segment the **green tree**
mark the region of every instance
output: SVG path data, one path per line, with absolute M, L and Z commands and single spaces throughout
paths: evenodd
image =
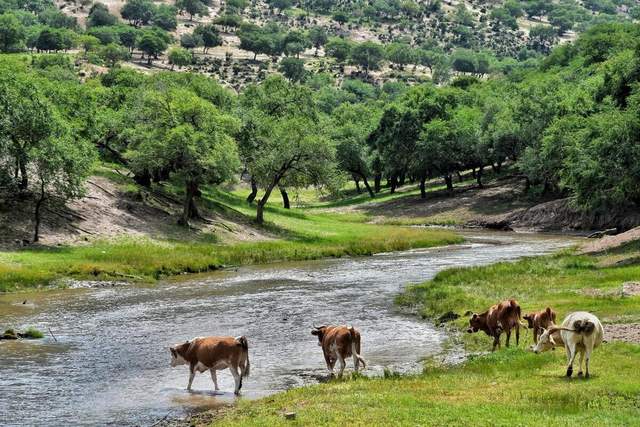
M 204 48 L 204 53 L 206 54 L 209 48 L 218 46 L 222 45 L 222 38 L 219 33 L 215 26 L 210 24 L 204 25 L 198 25 L 194 30 L 194 35 L 199 36 L 202 40 L 202 44 Z
M 387 45 L 386 48 L 386 58 L 390 61 L 394 63 L 399 65 L 402 70 L 408 64 L 416 62 L 416 55 L 413 49 L 407 44 L 394 42 Z
M 325 48 L 325 52 L 327 56 L 334 57 L 340 63 L 344 62 L 349 58 L 351 50 L 351 44 L 348 40 L 338 37 L 334 37 L 329 39 L 327 43 Z
M 193 55 L 191 51 L 187 49 L 181 48 L 174 48 L 170 49 L 168 55 L 169 63 L 172 64 L 172 70 L 174 65 L 178 65 L 180 67 L 186 66 L 192 64 L 193 60 Z
M 286 57 L 280 61 L 278 70 L 288 79 L 293 82 L 298 82 L 303 81 L 306 75 L 306 71 L 304 67 L 304 61 L 298 58 Z
M 113 67 L 120 61 L 126 60 L 130 58 L 130 54 L 127 48 L 113 43 L 111 43 L 99 49 L 98 55 L 107 63 L 109 67 Z
M 0 16 L 0 51 L 7 52 L 19 50 L 24 42 L 26 36 L 24 27 L 20 21 L 11 13 L 5 13 Z
M 209 16 L 209 11 L 206 5 L 202 1 L 198 0 L 176 0 L 176 6 L 178 10 L 188 12 L 190 21 L 193 21 L 193 17 L 196 15 L 205 16 Z
M 122 18 L 129 20 L 131 24 L 137 27 L 141 25 L 147 25 L 151 20 L 155 11 L 155 5 L 149 0 L 127 0 L 120 10 Z
M 151 30 L 144 30 L 137 43 L 139 49 L 147 55 L 147 62 L 150 66 L 152 62 L 152 58 L 157 58 L 157 56 L 166 50 L 168 45 L 168 39 L 157 31 Z
M 166 31 L 174 31 L 177 27 L 177 17 L 176 19 L 177 10 L 174 6 L 163 4 L 156 6 L 153 13 L 152 20 L 153 25 L 157 26 L 161 28 Z
M 209 102 L 184 89 L 149 90 L 142 93 L 135 119 L 137 124 L 138 141 L 126 154 L 132 168 L 139 171 L 164 172 L 169 171 L 168 179 L 173 176 L 184 183 L 184 193 L 183 210 L 179 223 L 187 226 L 190 220 L 200 217 L 194 200 L 200 193 L 200 186 L 207 184 L 218 184 L 234 176 L 239 166 L 236 144 L 231 136 L 238 131 L 238 121 L 234 117 L 224 113 Z
M 189 49 L 195 49 L 196 47 L 203 46 L 204 42 L 202 36 L 194 32 L 192 33 L 186 33 L 181 36 L 180 40 L 180 44 L 182 48 Z
M 104 26 L 108 26 L 115 25 L 117 21 L 117 18 L 109 12 L 107 6 L 102 3 L 97 2 L 92 5 L 87 18 L 87 25 L 90 27 Z
M 327 43 L 328 39 L 327 33 L 323 27 L 316 26 L 309 29 L 309 39 L 315 48 L 315 56 L 317 56 L 319 48 L 323 46 Z
M 365 41 L 365 42 L 357 44 L 351 49 L 350 58 L 352 63 L 359 66 L 364 69 L 366 75 L 368 75 L 369 71 L 378 69 L 384 57 L 384 49 L 380 44 L 369 41 Z

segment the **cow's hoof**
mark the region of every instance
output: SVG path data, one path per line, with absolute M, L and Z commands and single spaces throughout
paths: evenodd
M 590 378 L 590 374 L 588 373 L 586 373 L 585 378 L 585 379 L 589 379 Z
M 569 377 L 571 377 L 573 373 L 573 368 L 571 367 L 569 367 L 566 372 L 566 376 Z
M 581 372 L 578 372 L 577 376 L 581 378 L 583 376 L 583 372 L 579 371 Z

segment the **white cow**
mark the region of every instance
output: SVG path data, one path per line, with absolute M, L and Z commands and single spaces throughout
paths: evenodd
M 561 326 L 552 325 L 547 329 L 543 329 L 543 333 L 539 338 L 538 343 L 530 347 L 536 353 L 543 352 L 563 344 L 567 353 L 567 377 L 571 377 L 573 373 L 573 363 L 577 353 L 580 352 L 579 369 L 578 376 L 583 376 L 582 367 L 583 358 L 587 360 L 585 364 L 586 370 L 585 378 L 589 378 L 589 367 L 590 357 L 593 350 L 603 342 L 604 331 L 601 323 L 595 315 L 587 312 L 575 312 L 568 315 L 564 320 Z

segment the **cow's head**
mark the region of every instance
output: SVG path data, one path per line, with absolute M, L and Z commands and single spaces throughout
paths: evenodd
M 470 326 L 467 330 L 468 333 L 473 333 L 477 332 L 481 329 L 482 329 L 485 324 L 485 320 L 483 316 L 476 313 L 475 314 L 474 312 L 469 321 Z
M 175 367 L 181 365 L 187 364 L 187 362 L 183 356 L 185 349 L 190 345 L 189 341 L 182 344 L 178 344 L 174 346 L 169 348 L 172 357 L 171 362 L 171 367 Z
M 554 348 L 558 344 L 553 337 L 553 335 L 557 330 L 551 329 L 543 329 L 541 334 L 538 339 L 538 342 L 530 347 L 531 351 L 538 353 L 544 352 Z
M 324 326 L 322 326 L 316 327 L 315 325 L 313 330 L 312 328 L 311 334 L 317 336 L 318 338 L 318 346 L 322 346 L 323 339 L 326 331 L 327 326 L 322 325 Z
M 531 329 L 534 327 L 534 321 L 535 315 L 534 313 L 530 313 L 523 316 L 523 320 L 524 318 L 526 320 L 528 325 L 527 327 Z

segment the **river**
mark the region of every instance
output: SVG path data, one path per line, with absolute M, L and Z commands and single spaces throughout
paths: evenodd
M 218 379 L 223 393 L 215 395 L 209 374 L 197 374 L 191 394 L 185 390 L 188 377 L 188 367 L 170 368 L 168 346 L 196 336 L 213 335 L 247 335 L 250 347 L 251 377 L 245 380 L 242 398 L 256 398 L 293 387 L 316 382 L 326 377 L 326 369 L 316 337 L 309 335 L 313 323 L 353 324 L 363 333 L 362 354 L 368 363 L 366 375 L 379 375 L 385 367 L 400 372 L 419 371 L 421 359 L 442 352 L 445 332 L 428 321 L 401 313 L 393 306 L 393 299 L 407 284 L 422 282 L 449 267 L 480 265 L 549 252 L 576 242 L 566 236 L 484 232 L 466 233 L 467 243 L 447 247 L 382 254 L 369 257 L 347 258 L 254 266 L 171 280 L 159 284 L 0 295 L 0 327 L 23 329 L 29 326 L 54 333 L 41 340 L 0 341 L 0 425 L 148 425 L 168 415 L 173 418 L 233 401 L 233 381 L 228 371 L 218 372 Z M 347 373 L 353 367 L 348 360 Z

